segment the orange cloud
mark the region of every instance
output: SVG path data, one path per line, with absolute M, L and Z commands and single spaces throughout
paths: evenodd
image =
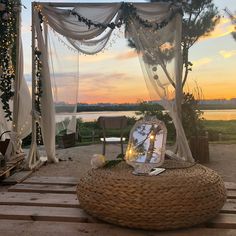
M 198 67 L 205 65 L 206 65 L 212 62 L 212 59 L 207 57 L 203 58 L 202 58 L 198 60 L 194 61 L 193 60 L 193 65 L 195 68 Z
M 131 50 L 133 51 L 130 51 L 123 53 L 118 54 L 115 58 L 115 59 L 120 60 L 125 60 L 137 57 L 138 55 L 136 51 L 135 50 Z
M 127 102 L 135 102 L 139 99 L 146 100 L 150 99 L 149 94 L 146 88 L 145 83 L 142 77 L 131 76 L 131 75 L 124 73 L 95 73 L 91 72 L 89 73 L 81 74 L 79 82 L 79 101 L 82 102 L 92 103 L 103 102 L 124 103 Z M 67 73 L 63 74 L 59 73 L 61 74 L 56 74 L 57 88 L 57 101 L 64 101 L 72 104 L 75 102 L 76 94 L 76 84 L 73 78 L 73 74 Z
M 236 50 L 234 50 L 228 51 L 223 50 L 219 51 L 219 53 L 222 57 L 226 58 L 230 58 L 236 55 Z
M 203 37 L 202 39 L 209 39 L 222 37 L 227 35 L 234 31 L 234 26 L 232 24 L 230 19 L 228 18 L 221 18 L 219 23 L 218 23 L 213 31 L 208 35 Z

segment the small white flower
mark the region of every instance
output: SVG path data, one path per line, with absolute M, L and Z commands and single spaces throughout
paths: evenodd
M 104 155 L 98 154 L 94 154 L 92 159 L 91 160 L 91 164 L 92 168 L 96 169 L 104 166 L 106 162 L 106 159 Z

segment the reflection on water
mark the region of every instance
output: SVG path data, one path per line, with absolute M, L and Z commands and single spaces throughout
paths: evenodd
M 76 113 L 76 117 L 78 118 L 82 118 L 83 121 L 95 121 L 100 116 L 120 116 L 124 115 L 130 117 L 138 117 L 135 115 L 135 111 L 100 111 L 98 112 L 86 112 Z M 203 117 L 207 120 L 236 120 L 236 109 L 230 109 L 226 110 L 206 110 L 202 111 L 204 112 Z M 64 114 L 57 114 L 56 117 L 56 121 L 59 122 L 71 117 L 71 114 L 67 114 L 63 113 Z
M 205 110 L 203 111 L 204 113 L 203 117 L 207 120 L 236 120 L 236 109 L 231 109 L 227 110 Z

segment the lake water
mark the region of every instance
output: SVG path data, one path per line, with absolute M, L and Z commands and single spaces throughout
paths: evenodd
M 98 120 L 96 119 L 100 116 L 120 116 L 124 115 L 130 117 L 136 116 L 135 113 L 135 111 L 100 111 L 98 112 L 84 112 L 76 113 L 76 117 L 78 118 L 82 118 L 83 121 L 91 121 Z M 236 120 L 236 109 L 230 109 L 226 110 L 206 110 L 202 111 L 204 112 L 203 117 L 207 120 Z M 56 121 L 59 122 L 71 117 L 71 114 L 67 114 L 63 113 L 64 114 L 57 114 L 56 117 Z

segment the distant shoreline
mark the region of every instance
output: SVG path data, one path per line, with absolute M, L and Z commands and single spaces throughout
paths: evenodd
M 202 110 L 232 110 L 236 109 L 236 103 L 235 105 L 233 104 L 221 104 L 223 105 L 217 104 L 212 104 L 208 105 L 199 105 L 199 109 Z
M 77 107 L 77 111 L 78 113 L 83 112 L 97 112 L 106 111 L 110 112 L 114 111 L 138 111 L 140 108 L 140 106 L 135 104 L 119 104 L 115 105 L 111 104 L 112 105 L 78 105 Z M 198 109 L 203 111 L 206 110 L 236 110 L 236 104 L 200 104 Z M 74 106 L 68 105 L 64 105 L 60 106 L 56 106 L 56 112 L 58 113 L 71 112 L 74 110 Z M 159 105 L 157 105 L 157 109 L 161 109 L 164 110 L 164 108 Z
M 70 119 L 71 116 L 74 115 L 78 118 L 82 119 L 84 122 L 88 122 L 92 121 L 97 120 L 99 116 L 122 116 L 124 115 L 128 117 L 138 117 L 135 112 L 137 111 L 82 111 L 84 112 L 70 113 L 56 113 L 56 122 L 60 122 L 66 119 Z M 203 118 L 207 120 L 236 120 L 236 109 L 221 109 L 219 110 L 216 109 L 212 110 L 201 110 L 203 114 L 202 115 Z

